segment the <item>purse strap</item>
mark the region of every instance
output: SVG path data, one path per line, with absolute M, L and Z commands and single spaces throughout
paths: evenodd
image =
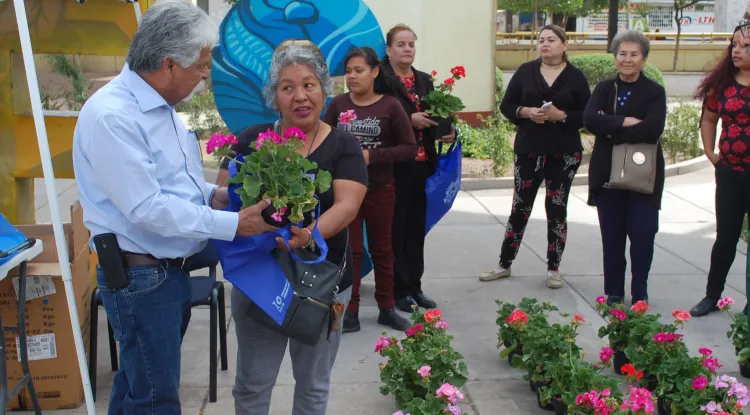
M 316 217 L 319 218 L 315 221 L 312 233 L 312 237 L 316 244 L 319 248 L 321 253 L 316 259 L 308 261 L 303 260 L 296 255 L 289 245 L 289 235 L 290 233 L 288 229 L 283 229 L 281 232 L 282 239 L 294 260 L 301 263 L 308 264 L 317 264 L 325 261 L 328 253 L 328 246 L 318 228 L 318 221 L 320 217 L 320 200 L 316 194 L 315 197 L 318 201 L 316 212 L 317 212 Z M 347 226 L 344 230 L 346 237 L 345 248 L 343 256 L 339 265 L 341 269 L 346 268 L 347 262 L 347 256 L 349 249 L 350 236 L 348 228 Z

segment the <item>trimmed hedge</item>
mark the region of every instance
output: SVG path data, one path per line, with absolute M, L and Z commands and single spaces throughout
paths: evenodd
M 600 53 L 601 54 L 592 54 L 571 56 L 569 59 L 570 63 L 581 70 L 587 78 L 589 85 L 592 90 L 601 81 L 615 78 L 617 74 L 617 70 L 615 66 L 615 60 L 613 55 Z M 646 63 L 643 71 L 647 77 L 665 87 L 663 75 L 660 70 L 650 63 Z

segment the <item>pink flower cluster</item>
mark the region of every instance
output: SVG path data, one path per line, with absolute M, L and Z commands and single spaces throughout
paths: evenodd
M 709 382 L 707 377 L 702 376 L 698 376 L 693 379 L 692 384 L 692 388 L 697 390 L 706 388 L 707 387 Z
M 429 366 L 425 365 L 427 366 L 422 366 L 417 372 L 420 376 L 424 378 L 430 376 L 431 366 Z
M 438 388 L 435 394 L 438 398 L 444 397 L 452 404 L 456 404 L 460 400 L 464 399 L 464 395 L 460 391 L 458 388 L 448 383 L 444 383 L 440 388 Z
M 238 143 L 235 137 L 231 135 L 224 135 L 216 133 L 211 136 L 207 142 L 206 146 L 206 150 L 207 154 L 212 154 L 218 149 L 231 145 Z
M 394 344 L 398 344 L 398 340 L 394 338 L 389 338 L 385 336 L 381 336 L 376 342 L 375 347 L 375 351 L 377 352 L 381 352 L 385 349 Z
M 720 310 L 724 311 L 728 311 L 734 303 L 734 300 L 730 297 L 727 297 L 720 299 L 717 304 L 717 306 Z
M 296 127 L 292 127 L 285 130 L 283 137 L 273 130 L 269 129 L 259 134 L 255 144 L 255 149 L 259 150 L 265 142 L 269 141 L 273 143 L 285 145 L 292 137 L 304 142 L 306 140 L 306 136 L 302 130 Z
M 339 123 L 342 124 L 349 124 L 353 121 L 357 119 L 357 117 L 354 111 L 355 110 L 347 110 L 349 111 L 342 112 L 340 113 L 339 118 Z
M 680 334 L 661 332 L 657 333 L 659 334 L 654 335 L 653 339 L 655 342 L 664 344 L 667 343 L 672 343 L 681 339 L 684 335 Z
M 687 311 L 676 309 L 672 312 L 672 316 L 675 317 L 678 322 L 683 323 L 689 321 L 692 317 L 690 313 Z
M 613 413 L 618 409 L 616 401 L 607 399 L 611 393 L 610 389 L 606 388 L 600 393 L 595 390 L 577 395 L 575 403 L 576 405 L 584 408 L 590 408 L 594 409 L 594 415 L 609 415 Z
M 607 346 L 606 346 L 601 349 L 600 356 L 600 361 L 604 362 L 608 362 L 611 360 L 615 353 L 613 349 Z
M 407 337 L 414 337 L 414 336 L 425 328 L 423 324 L 419 323 L 409 328 L 405 331 Z
M 434 327 L 438 329 L 447 329 L 449 328 L 449 324 L 446 322 L 441 320 L 436 323 L 435 323 Z
M 650 310 L 650 309 L 649 305 L 645 302 L 643 301 L 639 301 L 637 302 L 631 306 L 631 310 L 639 314 L 643 314 Z
M 724 366 L 719 363 L 719 362 L 717 358 L 712 358 L 708 357 L 710 358 L 706 358 L 701 361 L 701 365 L 705 367 L 712 372 L 714 372 L 718 369 Z
M 622 404 L 622 410 L 625 411 L 629 410 L 636 414 L 649 414 L 654 413 L 654 400 L 650 392 L 645 388 L 638 388 L 630 386 L 630 394 L 626 400 Z
M 723 375 L 716 378 L 714 382 L 714 385 L 717 390 L 730 388 L 726 395 L 736 400 L 736 405 L 741 408 L 746 407 L 750 401 L 750 393 L 744 384 L 737 382 L 736 378 L 727 375 Z
M 626 317 L 627 317 L 625 312 L 621 310 L 615 309 L 611 309 L 610 312 L 615 318 L 621 321 L 625 321 Z
M 282 208 L 277 210 L 276 212 L 271 215 L 271 218 L 277 222 L 283 222 L 285 213 L 288 211 L 288 206 L 287 208 L 286 206 Z

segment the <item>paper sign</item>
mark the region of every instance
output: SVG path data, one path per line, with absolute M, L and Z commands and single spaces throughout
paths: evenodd
M 28 361 L 38 360 L 53 359 L 57 357 L 55 336 L 53 332 L 48 334 L 43 334 L 39 335 L 27 336 Z M 20 337 L 16 337 L 16 345 L 19 362 L 20 360 Z
M 51 276 L 28 276 L 26 282 L 26 300 L 27 302 L 34 299 L 54 294 L 56 293 L 55 285 Z M 14 287 L 18 300 L 19 286 L 19 277 L 15 277 L 13 280 Z

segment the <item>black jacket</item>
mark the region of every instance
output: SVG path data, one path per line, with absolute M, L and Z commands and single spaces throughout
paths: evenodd
M 394 95 L 399 101 L 406 112 L 411 122 L 411 115 L 418 112 L 416 107 L 409 97 L 405 87 L 398 79 L 393 68 L 390 64 L 384 64 L 383 68 L 393 80 Z M 438 157 L 435 144 L 435 128 L 428 128 L 423 130 L 413 130 L 418 141 L 420 131 L 422 132 L 422 143 L 425 149 L 428 162 L 436 165 L 438 161 Z M 412 68 L 415 80 L 415 91 L 419 97 L 423 97 L 433 91 L 434 87 L 430 75 Z M 425 111 L 430 107 L 422 101 L 419 113 Z
M 580 130 L 583 126 L 582 115 L 591 93 L 585 75 L 573 65 L 567 64 L 553 84 L 548 86 L 541 73 L 541 60 L 537 59 L 521 65 L 511 78 L 500 107 L 502 114 L 510 121 L 518 126 L 514 144 L 514 152 L 522 154 L 554 154 L 582 152 Z M 558 108 L 566 113 L 567 117 L 564 123 L 545 122 L 544 124 L 538 124 L 529 119 L 522 119 L 517 116 L 518 107 L 541 107 L 544 101 L 551 102 Z
M 614 145 L 626 143 L 657 143 L 664 130 L 667 110 L 665 89 L 657 83 L 649 79 L 642 72 L 635 83 L 625 83 L 618 78 L 602 81 L 597 85 L 585 110 L 583 119 L 585 128 L 596 136 L 589 167 L 589 205 L 595 206 L 594 193 L 609 181 L 612 163 L 612 150 Z M 658 145 L 656 182 L 651 200 L 660 209 L 665 177 L 665 164 L 661 145 Z M 618 88 L 625 84 L 632 92 L 624 107 L 615 109 L 615 103 Z M 630 127 L 622 127 L 625 117 L 634 117 L 643 121 Z M 601 110 L 605 114 L 598 114 Z

